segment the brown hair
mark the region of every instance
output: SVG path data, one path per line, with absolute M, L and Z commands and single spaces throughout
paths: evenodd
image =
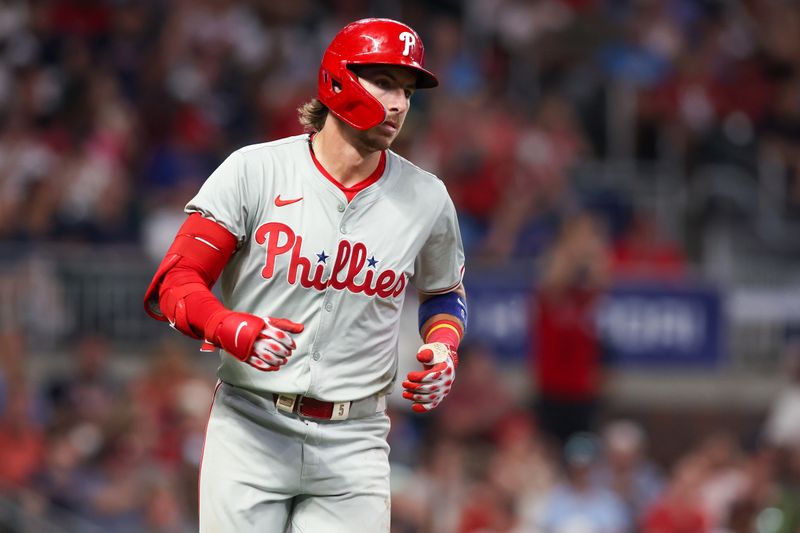
M 323 127 L 329 111 L 326 105 L 322 103 L 319 99 L 315 97 L 297 108 L 298 115 L 298 119 L 306 131 L 315 132 L 320 131 Z

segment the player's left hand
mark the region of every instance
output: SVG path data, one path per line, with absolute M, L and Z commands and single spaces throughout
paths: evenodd
M 438 342 L 421 345 L 417 355 L 417 360 L 423 364 L 424 370 L 407 374 L 407 380 L 403 382 L 403 398 L 413 401 L 412 410 L 419 413 L 429 411 L 437 407 L 450 391 L 455 377 L 455 371 L 457 364 L 457 354 L 446 344 Z

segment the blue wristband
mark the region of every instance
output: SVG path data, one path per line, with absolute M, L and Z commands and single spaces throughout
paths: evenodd
M 465 300 L 455 292 L 450 292 L 443 294 L 434 296 L 426 300 L 419 305 L 419 311 L 418 315 L 419 321 L 419 329 L 421 330 L 424 324 L 432 317 L 438 314 L 446 314 L 454 316 L 462 322 L 465 332 L 467 325 L 467 308 Z

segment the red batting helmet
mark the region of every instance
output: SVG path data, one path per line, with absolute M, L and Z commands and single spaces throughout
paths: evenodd
M 390 19 L 380 18 L 360 19 L 345 26 L 334 38 L 324 53 L 319 72 L 318 83 L 318 98 L 332 113 L 351 126 L 360 130 L 365 130 L 378 125 L 386 119 L 386 110 L 382 104 L 360 85 L 355 74 L 348 68 L 352 65 L 385 64 L 408 67 L 417 73 L 417 88 L 430 88 L 438 86 L 438 80 L 432 73 L 423 68 L 424 47 L 417 33 L 407 25 Z

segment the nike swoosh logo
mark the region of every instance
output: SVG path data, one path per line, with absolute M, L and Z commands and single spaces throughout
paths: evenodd
M 281 199 L 280 195 L 278 195 L 275 199 L 274 204 L 275 202 L 275 206 L 280 207 L 292 204 L 300 201 L 304 198 L 302 197 L 286 200 Z
M 242 321 L 237 328 L 235 335 L 235 347 L 238 348 L 238 338 L 241 331 L 246 325 L 247 327 L 247 321 Z

